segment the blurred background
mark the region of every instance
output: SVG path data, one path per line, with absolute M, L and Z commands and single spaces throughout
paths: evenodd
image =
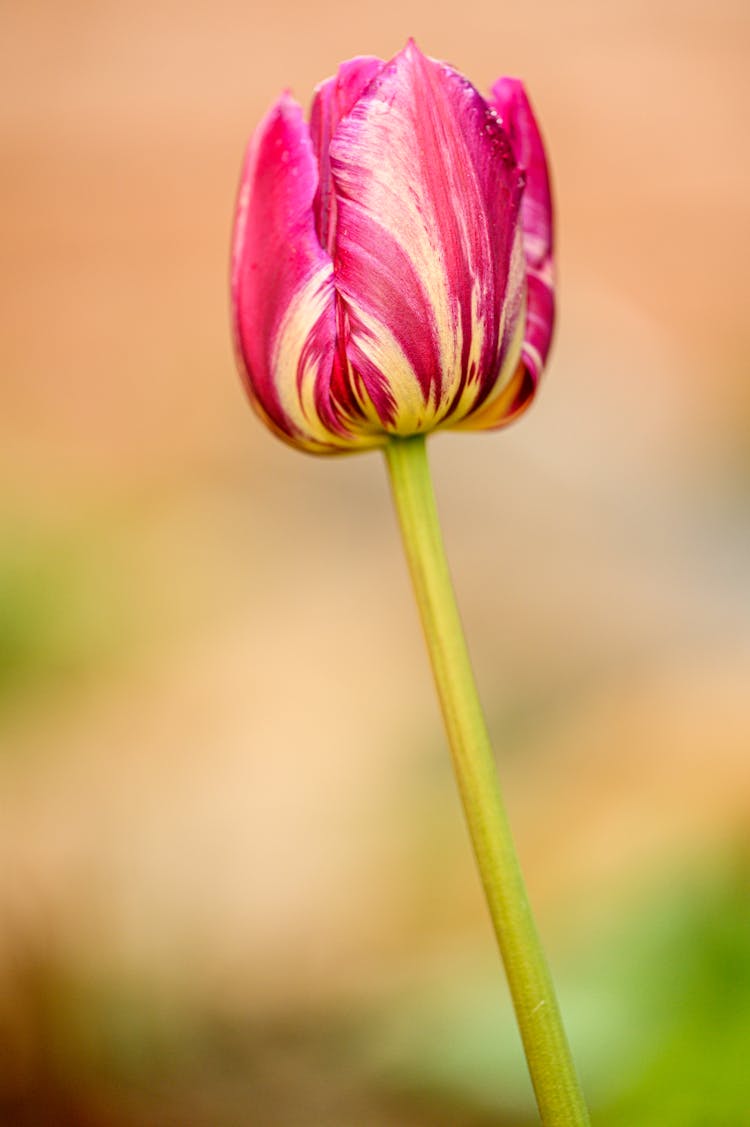
M 0 286 L 0 1122 L 9 1127 L 528 1127 L 536 1117 L 457 798 L 379 455 L 320 461 L 285 449 L 251 415 L 235 372 L 227 324 L 227 258 L 234 194 L 246 136 L 285 86 L 307 103 L 314 84 L 353 54 L 393 55 L 412 34 L 427 53 L 451 61 L 484 91 L 501 72 L 527 80 L 552 156 L 559 221 L 560 319 L 555 349 L 537 404 L 506 433 L 438 437 L 430 444 L 449 554 L 518 844 L 595 1119 L 601 1127 L 736 1127 L 749 1122 L 750 872 L 750 383 L 747 366 L 750 9 L 741 0 L 472 4 L 385 0 L 373 6 L 344 3 L 29 2 L 1 4 L 5 55 L 0 81 Z

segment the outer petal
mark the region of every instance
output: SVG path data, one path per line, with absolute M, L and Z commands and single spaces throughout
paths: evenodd
M 527 265 L 527 314 L 522 356 L 533 386 L 537 384 L 549 350 L 554 322 L 553 219 L 551 193 L 546 157 L 539 129 L 522 83 L 513 78 L 500 78 L 493 87 L 493 103 L 509 135 L 517 161 L 526 172 L 526 186 L 521 206 L 524 251 Z
M 347 355 L 383 425 L 391 432 L 406 434 L 459 422 L 513 376 L 521 346 L 517 331 L 521 319 L 524 278 L 518 215 L 523 180 L 497 116 L 468 82 L 450 68 L 426 58 L 410 43 L 372 82 L 336 130 L 329 148 L 337 211 L 333 248 L 336 287 L 343 300 L 349 329 Z
M 259 413 L 280 436 L 311 451 L 324 452 L 367 442 L 367 437 L 355 434 L 345 413 L 332 402 L 330 384 L 337 365 L 336 350 L 337 309 L 331 258 L 317 240 L 312 206 L 319 179 L 310 137 L 299 106 L 285 94 L 260 124 L 250 144 L 242 176 L 234 232 L 231 283 L 236 347 L 250 396 Z

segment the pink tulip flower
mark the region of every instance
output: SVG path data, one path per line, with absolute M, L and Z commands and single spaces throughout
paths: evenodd
M 554 317 L 551 199 L 546 159 L 540 134 L 521 82 L 506 77 L 498 80 L 488 101 L 452 67 L 425 57 L 412 41 L 388 63 L 367 56 L 350 60 L 316 89 L 308 124 L 299 105 L 285 92 L 251 138 L 242 174 L 234 232 L 231 283 L 236 350 L 250 398 L 264 421 L 281 437 L 308 452 L 333 453 L 383 446 L 391 436 L 410 436 L 439 428 L 481 429 L 501 426 L 519 415 L 532 399 L 549 349 Z

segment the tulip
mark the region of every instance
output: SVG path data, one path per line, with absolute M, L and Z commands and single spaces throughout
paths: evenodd
M 264 422 L 289 443 L 315 453 L 335 453 L 387 445 L 389 438 L 424 434 L 437 428 L 476 429 L 499 427 L 518 416 L 532 399 L 548 352 L 554 317 L 551 198 L 544 148 L 523 84 L 509 77 L 498 80 L 488 101 L 453 68 L 425 56 L 411 40 L 388 64 L 368 56 L 350 60 L 316 89 L 308 122 L 288 92 L 282 95 L 252 136 L 242 173 L 233 240 L 232 297 L 236 352 L 251 400 Z
M 439 428 L 483 429 L 501 426 L 518 416 L 532 400 L 549 350 L 554 317 L 551 200 L 545 153 L 531 107 L 520 81 L 498 79 L 487 102 L 456 70 L 424 56 L 412 41 L 389 64 L 368 56 L 352 59 L 316 89 L 308 124 L 290 94 L 283 94 L 251 139 L 242 175 L 233 242 L 232 299 L 236 350 L 251 401 L 270 428 L 292 445 L 313 453 L 336 453 L 382 446 L 470 836 L 506 973 L 543 1127 L 588 1127 L 589 1118 L 523 881 L 448 569 L 426 454 L 426 434 Z

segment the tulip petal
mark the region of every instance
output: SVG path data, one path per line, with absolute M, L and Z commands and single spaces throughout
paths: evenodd
M 348 115 L 341 120 L 330 142 L 331 171 L 336 198 L 336 224 L 332 240 L 336 289 L 342 298 L 349 330 L 346 354 L 386 430 L 403 435 L 429 429 L 438 424 L 456 425 L 488 397 L 499 395 L 512 377 L 518 364 L 525 278 L 519 237 L 519 207 L 523 181 L 507 138 L 496 116 L 474 88 L 452 69 L 427 58 L 411 43 L 371 81 Z
M 334 385 L 342 362 L 337 353 L 337 303 L 331 258 L 318 242 L 312 205 L 318 184 L 317 167 L 308 130 L 300 108 L 289 95 L 284 95 L 260 124 L 250 144 L 241 181 L 233 241 L 232 292 L 236 348 L 251 400 L 262 417 L 281 437 L 312 451 L 325 452 L 378 442 L 368 433 L 372 428 L 359 409 L 351 410 L 337 399 Z
M 509 136 L 518 163 L 526 171 L 526 185 L 521 206 L 524 251 L 527 265 L 527 306 L 525 335 L 522 353 L 524 363 L 533 385 L 537 384 L 549 350 L 554 322 L 554 283 L 552 199 L 546 157 L 538 125 L 522 83 L 513 78 L 500 78 L 493 87 L 493 103 Z
M 319 168 L 319 184 L 314 203 L 316 228 L 321 245 L 331 252 L 336 224 L 336 199 L 332 189 L 329 153 L 330 142 L 341 120 L 350 112 L 369 84 L 381 70 L 384 64 L 379 58 L 363 56 L 347 61 L 340 66 L 336 75 L 319 84 L 315 91 L 310 117 L 310 133 Z

